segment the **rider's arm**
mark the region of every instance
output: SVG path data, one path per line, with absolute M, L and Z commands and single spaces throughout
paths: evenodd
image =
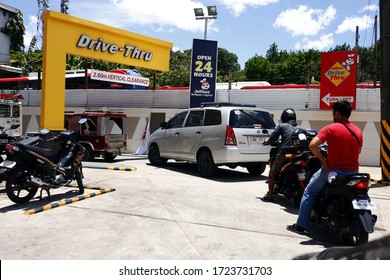
M 319 158 L 322 164 L 322 171 L 324 172 L 328 171 L 328 168 L 326 159 L 323 155 L 319 149 L 319 146 L 324 143 L 323 142 L 319 137 L 315 136 L 311 141 L 309 144 L 309 147 L 312 153 Z
M 264 145 L 270 145 L 279 139 L 279 137 L 281 134 L 281 127 L 280 125 L 271 133 L 270 137 L 263 142 Z

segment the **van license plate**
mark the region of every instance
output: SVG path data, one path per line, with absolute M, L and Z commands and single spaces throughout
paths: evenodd
M 264 141 L 264 137 L 251 137 L 250 140 L 250 142 L 254 144 L 255 143 L 263 143 Z
M 355 209 L 362 210 L 371 210 L 376 209 L 376 208 L 375 204 L 371 201 L 365 200 L 356 200 L 356 199 L 352 201 L 353 208 Z

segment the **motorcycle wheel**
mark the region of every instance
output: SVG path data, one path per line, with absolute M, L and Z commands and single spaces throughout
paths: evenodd
M 31 168 L 27 166 L 20 166 L 15 169 L 10 175 L 6 183 L 6 192 L 9 199 L 15 203 L 20 204 L 26 203 L 34 197 L 37 192 L 38 188 L 29 183 L 27 179 L 31 174 Z
M 354 215 L 353 218 L 352 225 L 352 229 L 350 233 L 345 235 L 342 235 L 342 238 L 344 245 L 351 246 L 355 246 L 364 244 L 368 243 L 369 233 L 365 231 L 364 227 L 361 221 L 357 215 Z
M 82 161 L 94 161 L 94 152 L 91 147 L 87 145 L 83 145 L 85 149 L 84 155 L 83 156 Z
M 289 193 L 288 198 L 292 198 L 293 201 L 295 206 L 299 208 L 300 207 L 300 203 L 303 195 L 303 191 L 297 178 L 296 172 L 289 172 L 283 175 L 283 187 L 285 188 L 289 188 Z
M 79 189 L 79 193 L 82 194 L 84 194 L 84 188 L 85 190 L 82 179 L 83 178 L 82 167 L 80 166 L 78 166 L 76 170 L 76 171 L 75 175 L 77 184 Z

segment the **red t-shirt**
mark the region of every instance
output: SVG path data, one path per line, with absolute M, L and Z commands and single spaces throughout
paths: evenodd
M 359 155 L 358 150 L 362 147 L 363 143 L 362 131 L 355 125 L 350 122 L 345 122 L 346 125 L 355 133 L 359 140 L 359 143 L 357 140 L 347 128 L 343 124 L 339 123 L 335 123 L 328 125 L 321 129 L 317 135 L 323 142 L 327 142 L 328 146 L 328 154 L 327 161 L 329 169 L 354 170 L 359 170 Z

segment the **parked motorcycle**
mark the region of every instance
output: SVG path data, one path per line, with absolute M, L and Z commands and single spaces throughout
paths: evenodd
M 57 188 L 67 185 L 74 180 L 77 182 L 80 194 L 84 193 L 83 177 L 81 160 L 82 160 L 85 150 L 83 146 L 75 142 L 75 137 L 80 132 L 68 130 L 61 132 L 55 136 L 45 140 L 45 135 L 49 135 L 49 130 L 41 131 L 39 135 L 17 142 L 9 143 L 6 147 L 7 159 L 0 164 L 0 172 L 7 174 L 6 188 L 6 192 L 11 201 L 19 204 L 28 202 L 34 197 L 40 187 L 41 191 L 40 196 L 42 199 L 42 191 L 45 190 L 50 198 L 50 189 Z M 41 146 L 50 142 L 57 145 L 57 149 L 48 149 Z
M 299 207 L 304 190 L 313 174 L 321 167 L 321 162 L 316 156 L 312 154 L 308 147 L 310 141 L 317 133 L 317 131 L 309 129 L 297 128 L 294 132 L 293 138 L 294 148 L 294 152 L 284 155 L 286 159 L 286 163 L 275 175 L 275 183 L 273 193 L 276 194 L 282 194 L 287 198 L 293 200 L 295 205 Z M 275 157 L 278 147 L 271 149 L 271 159 Z
M 312 221 L 324 227 L 336 236 L 341 237 L 345 245 L 358 245 L 368 243 L 368 235 L 374 231 L 374 225 L 377 219 L 377 215 L 372 215 L 371 210 L 376 209 L 375 205 L 370 198 L 368 193 L 370 182 L 370 175 L 367 173 L 357 173 L 359 174 L 341 176 L 329 175 L 329 182 L 321 194 L 317 198 L 312 213 Z

